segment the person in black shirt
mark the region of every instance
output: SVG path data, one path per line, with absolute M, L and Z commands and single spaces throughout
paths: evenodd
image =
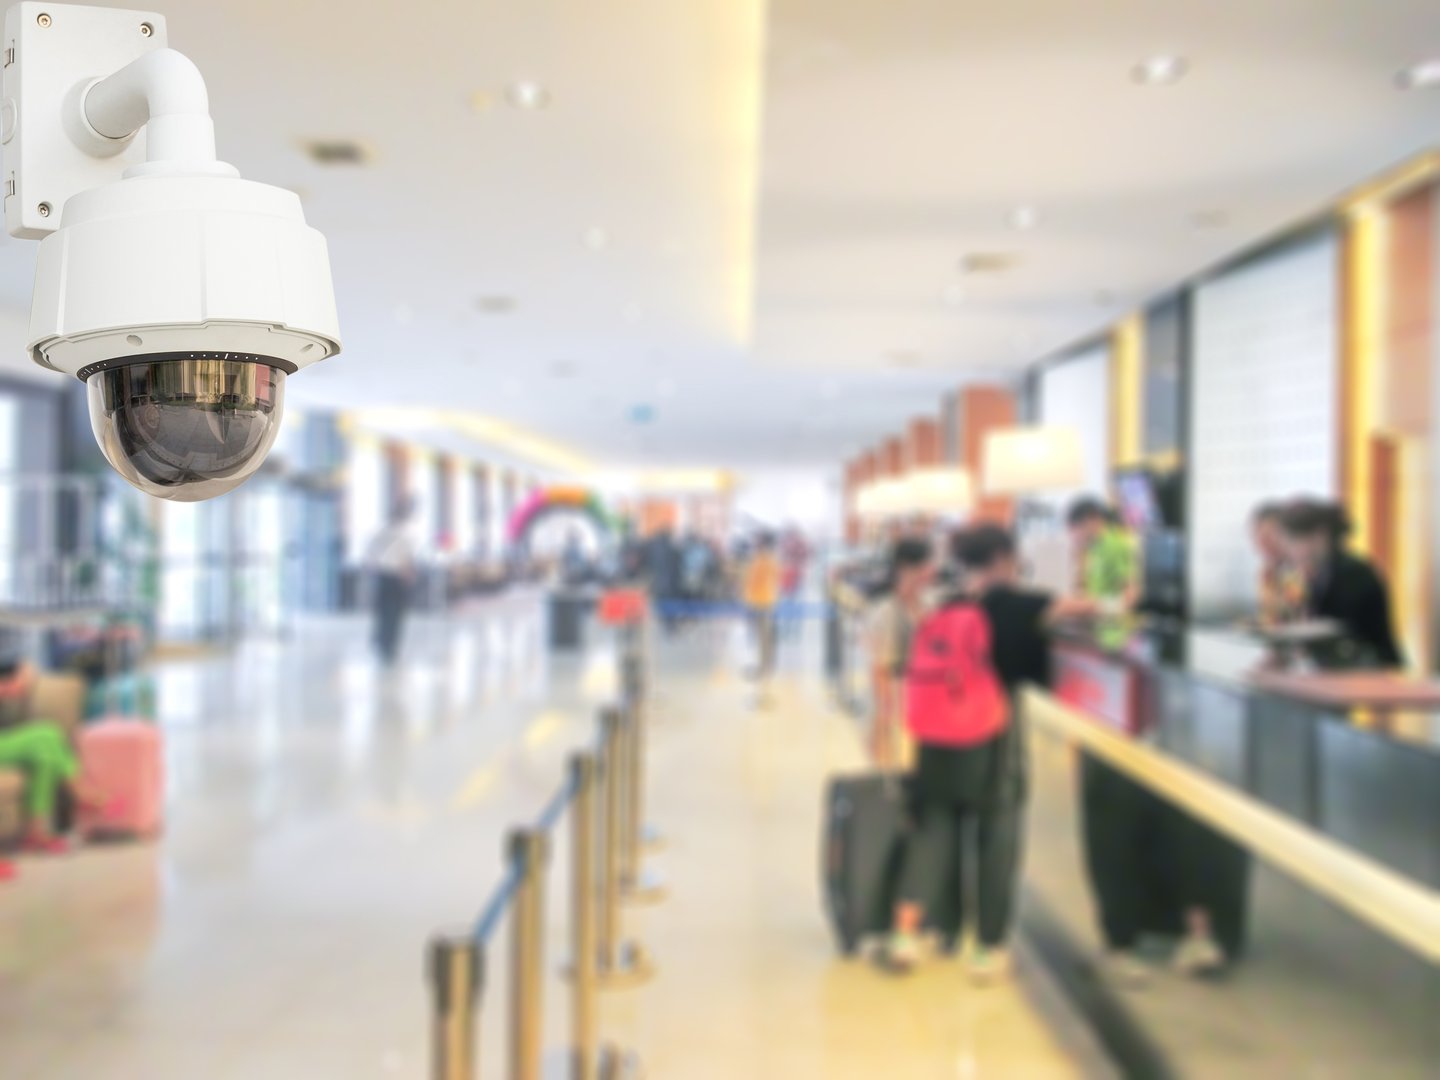
M 1013 908 L 1028 780 L 1024 727 L 1016 696 L 1026 685 L 1047 686 L 1050 678 L 1048 626 L 1059 619 L 1094 614 L 1098 606 L 1091 600 L 1065 600 L 1019 587 L 1015 539 L 1004 527 L 986 524 L 957 533 L 952 544 L 953 557 L 964 573 L 965 591 L 948 602 L 976 603 L 985 614 L 990 629 L 992 666 L 1010 700 L 1010 722 L 999 736 L 975 746 L 958 747 L 921 743 L 910 786 L 918 826 L 908 843 L 900 885 L 894 934 L 881 962 L 892 971 L 909 971 L 918 955 L 917 935 L 924 916 L 922 900 L 934 881 L 954 881 L 959 875 L 936 872 L 958 858 L 969 823 L 973 820 L 978 902 L 977 948 L 970 960 L 971 978 L 984 984 L 1006 973 L 1009 963 L 1006 950 Z
M 1345 541 L 1352 529 L 1348 516 L 1340 505 L 1314 500 L 1300 500 L 1287 506 L 1280 517 L 1289 557 L 1301 570 L 1306 580 L 1308 613 L 1311 617 L 1334 620 L 1342 625 L 1355 654 L 1339 661 L 1346 666 L 1400 668 L 1406 662 L 1394 634 L 1389 591 L 1378 569 L 1370 562 L 1344 548 Z

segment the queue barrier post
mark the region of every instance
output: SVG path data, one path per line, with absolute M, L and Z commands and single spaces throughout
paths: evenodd
M 472 936 L 455 934 L 434 936 L 427 947 L 427 966 L 432 995 L 432 1019 L 431 1042 L 432 1080 L 474 1080 L 477 1075 L 478 1024 L 477 1015 L 483 986 L 484 958 L 482 946 Z
M 623 940 L 621 898 L 628 774 L 627 763 L 627 713 L 613 706 L 602 711 L 602 751 L 601 768 L 602 814 L 598 929 L 599 945 L 598 984 L 607 989 L 635 986 L 646 981 L 654 974 L 650 959 L 638 944 Z
M 545 832 L 537 829 L 521 829 L 512 833 L 508 841 L 508 851 L 520 874 L 511 921 L 510 976 L 510 1080 L 540 1080 L 543 1062 L 545 879 L 548 871 L 549 839 Z

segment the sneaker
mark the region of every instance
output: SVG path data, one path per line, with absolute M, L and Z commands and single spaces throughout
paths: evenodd
M 1190 935 L 1185 938 L 1178 947 L 1172 960 L 1172 966 L 1177 973 L 1190 977 L 1201 978 L 1215 975 L 1225 967 L 1226 959 L 1223 951 L 1213 939 L 1207 936 Z
M 919 937 L 913 934 L 894 932 L 876 957 L 876 964 L 881 970 L 893 975 L 906 975 L 913 971 L 920 959 L 921 945 Z
M 1136 989 L 1144 987 L 1150 980 L 1152 974 L 1151 969 L 1137 954 L 1130 950 L 1117 949 L 1109 951 L 1105 955 L 1103 966 L 1104 973 L 1117 984 L 1128 989 Z
M 976 985 L 990 985 L 1003 979 L 1011 972 L 1011 959 L 1009 951 L 1002 947 L 986 947 L 980 946 L 972 953 L 967 964 L 969 979 Z

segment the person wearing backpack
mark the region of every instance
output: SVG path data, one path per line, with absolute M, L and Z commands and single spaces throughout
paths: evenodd
M 912 969 L 918 957 L 925 898 L 935 880 L 952 880 L 954 875 L 936 875 L 969 846 L 976 866 L 977 915 L 975 947 L 968 960 L 972 980 L 984 984 L 1004 975 L 1010 966 L 1007 947 L 1014 901 L 1028 778 L 1024 736 L 1015 696 L 1025 684 L 1048 685 L 1050 673 L 1048 627 L 1059 620 L 1094 614 L 1094 601 L 1064 599 L 1018 587 L 1017 547 L 1008 529 L 986 523 L 958 533 L 952 543 L 954 558 L 965 574 L 965 590 L 940 605 L 919 628 L 912 646 L 906 689 L 906 723 L 917 743 L 917 761 L 911 780 L 915 828 L 906 846 L 899 883 L 893 933 L 882 960 L 888 969 L 902 973 Z M 973 843 L 966 844 L 966 833 L 973 830 Z
M 896 540 L 891 549 L 886 593 L 874 606 L 869 617 L 866 635 L 870 662 L 873 712 L 870 745 L 873 758 L 881 767 L 893 767 L 903 764 L 908 756 L 904 748 L 905 678 L 911 646 L 915 633 L 931 606 L 930 588 L 935 572 L 932 544 L 926 539 L 913 537 Z

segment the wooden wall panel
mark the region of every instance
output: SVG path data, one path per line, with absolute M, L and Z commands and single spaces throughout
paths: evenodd
M 943 452 L 941 426 L 938 420 L 927 418 L 917 418 L 911 422 L 907 432 L 905 465 L 907 470 L 938 466 L 943 463 Z
M 1017 422 L 1017 406 L 1015 396 L 1008 388 L 975 386 L 963 389 L 956 400 L 960 438 L 960 464 L 970 471 L 977 493 L 977 501 L 974 516 L 979 519 L 1009 523 L 1013 514 L 1013 504 L 1009 499 L 984 496 L 983 490 L 983 457 L 986 436 L 992 431 L 1015 426 Z
M 1394 203 L 1390 210 L 1386 275 L 1388 284 L 1384 426 L 1394 433 L 1421 438 L 1428 437 L 1432 429 L 1431 406 L 1436 325 L 1435 297 L 1436 251 L 1436 189 L 1429 186 Z

